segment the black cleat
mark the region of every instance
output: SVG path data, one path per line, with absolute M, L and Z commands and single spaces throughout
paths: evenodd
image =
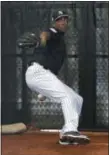
M 60 141 L 59 139 L 59 144 L 64 145 L 76 145 L 83 144 L 87 144 L 91 141 L 90 140 L 87 136 L 83 135 L 78 132 L 69 131 L 71 132 L 67 132 L 62 135 L 61 136 Z

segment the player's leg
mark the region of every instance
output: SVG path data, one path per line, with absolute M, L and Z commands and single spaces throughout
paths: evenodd
M 35 65 L 30 66 L 27 71 L 26 74 L 26 82 L 29 88 L 33 90 L 34 91 L 38 92 L 45 96 L 61 103 L 62 107 L 63 114 L 64 116 L 65 124 L 60 134 L 61 141 L 60 143 L 64 144 L 64 142 L 74 140 L 74 138 L 80 139 L 79 138 L 83 139 L 87 139 L 87 137 L 86 136 L 78 135 L 78 127 L 79 117 L 81 112 L 82 104 L 83 100 L 81 96 L 74 92 L 73 90 L 63 83 L 53 74 L 48 70 L 45 70 L 43 67 L 36 63 L 33 64 Z M 68 138 L 70 137 L 71 139 Z

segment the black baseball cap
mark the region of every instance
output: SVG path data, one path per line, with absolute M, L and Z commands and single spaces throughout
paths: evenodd
M 68 16 L 67 12 L 59 10 L 60 11 L 56 11 L 54 12 L 52 17 L 54 21 L 55 20 L 56 21 L 63 17 L 69 18 L 68 17 Z

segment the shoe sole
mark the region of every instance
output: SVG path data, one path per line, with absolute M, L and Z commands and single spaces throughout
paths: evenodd
M 63 142 L 59 140 L 59 144 L 64 145 L 78 145 L 78 143 L 65 142 Z
M 80 144 L 84 145 L 90 143 L 90 139 L 88 138 L 76 137 L 72 137 L 67 136 L 63 137 L 63 139 L 59 140 L 59 144 L 64 145 L 82 145 Z

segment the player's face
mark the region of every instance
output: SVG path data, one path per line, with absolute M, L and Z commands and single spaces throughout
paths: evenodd
M 57 29 L 58 27 L 61 31 L 65 32 L 67 28 L 68 24 L 68 18 L 63 17 L 61 18 L 60 19 L 56 21 L 56 23 Z

